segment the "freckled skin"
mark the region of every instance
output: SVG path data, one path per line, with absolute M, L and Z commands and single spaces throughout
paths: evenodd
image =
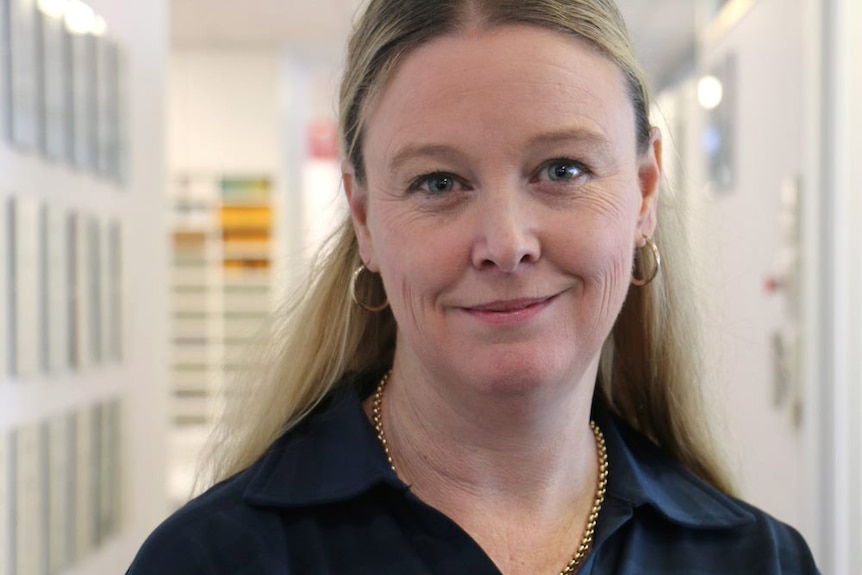
M 576 38 L 529 26 L 507 26 L 437 39 L 413 52 L 401 63 L 370 110 L 363 144 L 367 181 L 361 187 L 347 174 L 345 182 L 363 261 L 381 275 L 398 328 L 396 366 L 440 380 L 470 381 L 477 389 L 523 392 L 536 386 L 594 381 L 598 355 L 624 300 L 629 284 L 633 249 L 654 232 L 658 143 L 642 158 L 637 156 L 634 114 L 620 70 Z M 528 321 L 514 325 L 489 325 L 464 310 L 493 302 L 552 297 L 546 308 Z M 552 181 L 548 162 L 562 158 L 585 166 L 572 181 Z M 453 179 L 452 190 L 437 192 L 415 187 L 416 178 L 441 171 Z M 405 154 L 405 148 L 426 146 L 437 151 Z

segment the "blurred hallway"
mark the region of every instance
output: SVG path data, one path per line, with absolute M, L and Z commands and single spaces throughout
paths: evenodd
M 0 37 L 4 50 L 0 88 L 5 140 L 0 145 L 0 408 L 0 575 L 72 574 L 93 575 L 122 572 L 148 531 L 191 495 L 200 451 L 227 398 L 226 383 L 249 368 L 250 345 L 272 327 L 267 321 L 303 276 L 319 247 L 344 212 L 336 123 L 336 93 L 351 19 L 361 0 L 155 0 L 134 6 L 119 1 L 1 0 Z M 742 497 L 798 529 L 811 545 L 823 574 L 852 575 L 862 572 L 862 271 L 862 161 L 862 43 L 862 4 L 853 0 L 618 0 L 653 88 L 653 120 L 664 132 L 665 193 L 683 211 L 707 313 L 703 334 L 710 361 L 704 383 Z

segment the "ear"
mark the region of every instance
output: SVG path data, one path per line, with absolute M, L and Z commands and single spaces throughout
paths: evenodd
M 368 197 L 367 190 L 356 178 L 354 166 L 348 162 L 342 162 L 342 180 L 355 233 L 359 247 L 360 257 L 370 271 L 378 272 L 377 266 L 374 260 L 373 242 L 368 225 Z
M 662 138 L 660 129 L 653 126 L 650 130 L 650 139 L 646 150 L 639 160 L 639 166 L 638 170 L 641 195 L 641 207 L 639 212 L 636 242 L 639 246 L 643 237 L 653 237 L 657 224 L 657 209 L 662 170 Z

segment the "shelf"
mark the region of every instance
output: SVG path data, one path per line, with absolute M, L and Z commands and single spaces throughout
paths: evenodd
M 210 428 L 212 414 L 217 412 L 223 399 L 219 394 L 226 380 L 248 368 L 249 351 L 273 309 L 273 266 L 275 213 L 272 204 L 272 184 L 269 178 L 218 177 L 213 175 L 192 175 L 179 178 L 175 186 L 174 207 L 170 215 L 173 256 L 172 323 L 172 355 L 171 392 L 173 436 L 188 438 L 198 431 Z M 195 451 L 201 444 L 191 447 L 185 442 L 183 449 Z M 172 466 L 179 476 L 187 472 L 176 466 Z M 206 435 L 198 434 L 200 443 Z
M 261 312 L 267 314 L 271 311 L 272 305 L 268 294 L 255 293 L 251 294 L 225 294 L 223 304 L 224 309 L 233 312 L 240 312 L 244 311 L 255 312 Z
M 171 376 L 171 380 L 173 384 L 174 388 L 195 388 L 202 387 L 211 388 L 209 380 L 209 373 L 204 373 L 174 372 Z

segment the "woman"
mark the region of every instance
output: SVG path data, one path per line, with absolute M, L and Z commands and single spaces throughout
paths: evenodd
M 649 124 L 647 94 L 622 21 L 610 0 L 371 0 L 353 35 L 341 93 L 344 181 L 350 216 L 317 269 L 306 295 L 288 311 L 265 373 L 234 412 L 218 446 L 217 485 L 162 524 L 142 549 L 129 573 L 313 574 L 772 573 L 816 573 L 809 550 L 795 531 L 732 497 L 699 411 L 692 308 L 681 277 L 684 241 L 663 209 L 659 219 L 661 134 Z

